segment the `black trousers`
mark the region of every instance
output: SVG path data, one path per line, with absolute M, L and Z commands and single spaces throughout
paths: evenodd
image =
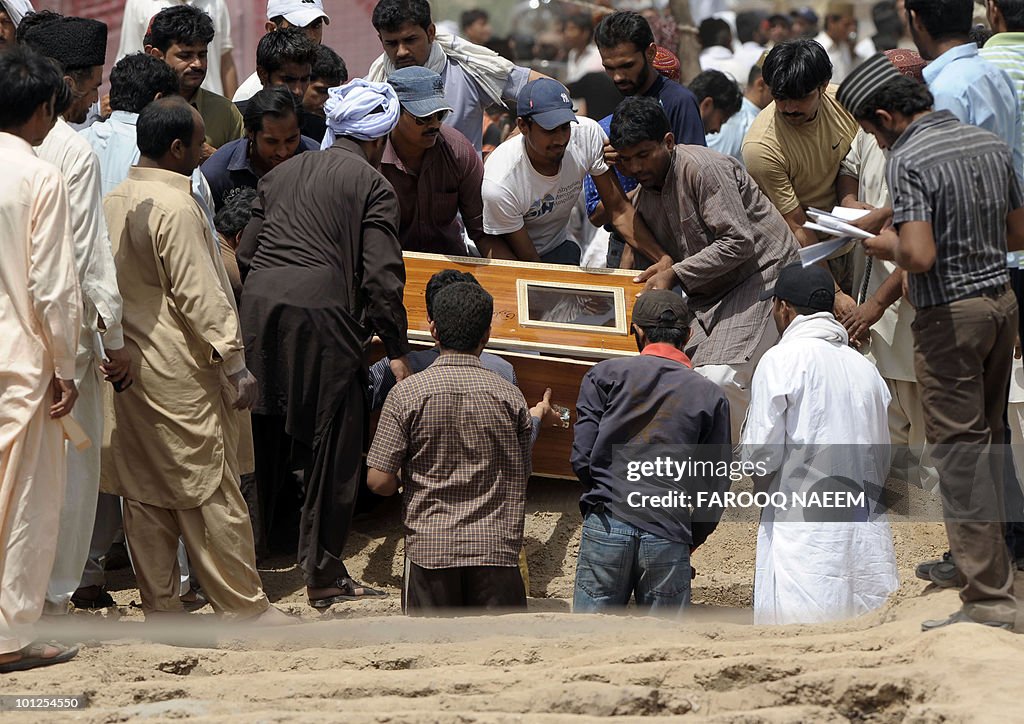
M 493 612 L 497 609 L 512 611 L 526 611 L 526 594 L 519 566 L 506 567 L 496 566 L 477 566 L 431 569 L 423 568 L 407 560 L 406 580 L 403 589 L 404 608 L 408 615 L 435 615 L 451 609 L 475 608 Z
M 299 523 L 298 560 L 307 586 L 317 588 L 331 587 L 337 579 L 349 576 L 341 555 L 348 538 L 359 488 L 368 423 L 365 390 L 356 379 L 350 386 L 345 400 L 313 449 L 291 439 L 285 431 L 285 417 L 252 414 L 255 451 L 256 483 L 260 523 L 268 533 L 273 527 L 279 499 L 284 495 L 293 493 L 294 478 L 292 472 L 300 468 L 304 474 L 304 493 Z

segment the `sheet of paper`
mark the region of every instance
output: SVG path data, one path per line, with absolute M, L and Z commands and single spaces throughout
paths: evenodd
M 853 243 L 847 238 L 838 238 L 803 247 L 799 250 L 802 266 L 807 267 L 830 258 L 838 254 L 843 247 Z
M 868 214 L 870 210 L 862 209 L 858 209 L 840 206 L 835 206 L 831 211 L 831 215 L 847 221 L 854 221 Z

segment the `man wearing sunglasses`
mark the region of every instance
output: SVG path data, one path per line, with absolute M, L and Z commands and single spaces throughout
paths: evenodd
M 458 217 L 460 213 L 467 235 L 485 253 L 504 241 L 484 234 L 481 190 L 483 175 L 483 163 L 470 142 L 456 129 L 443 123 L 452 110 L 445 96 L 444 82 L 438 73 L 422 66 L 410 66 L 392 72 L 387 79 L 401 103 L 401 113 L 397 125 L 390 135 L 381 164 L 381 172 L 393 186 L 399 198 L 401 216 L 399 238 L 403 250 L 466 256 L 467 249 Z

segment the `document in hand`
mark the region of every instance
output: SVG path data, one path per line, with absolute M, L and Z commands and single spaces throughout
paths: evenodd
M 804 267 L 845 254 L 852 248 L 855 239 L 869 239 L 874 235 L 847 223 L 867 214 L 867 210 L 836 206 L 831 213 L 819 209 L 809 208 L 806 213 L 812 220 L 805 223 L 804 227 L 816 232 L 823 233 L 837 238 L 800 249 L 801 262 Z

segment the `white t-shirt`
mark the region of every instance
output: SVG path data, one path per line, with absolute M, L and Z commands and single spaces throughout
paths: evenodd
M 570 140 L 558 174 L 554 176 L 545 176 L 536 171 L 527 157 L 524 138 L 517 136 L 508 140 L 491 153 L 485 165 L 482 189 L 484 231 L 494 235 L 509 234 L 525 227 L 538 253 L 543 255 L 569 239 L 567 228 L 572 210 L 580 195 L 586 175 L 600 176 L 610 169 L 604 162 L 603 149 L 606 136 L 596 121 L 580 116 L 577 124 L 573 124 Z

